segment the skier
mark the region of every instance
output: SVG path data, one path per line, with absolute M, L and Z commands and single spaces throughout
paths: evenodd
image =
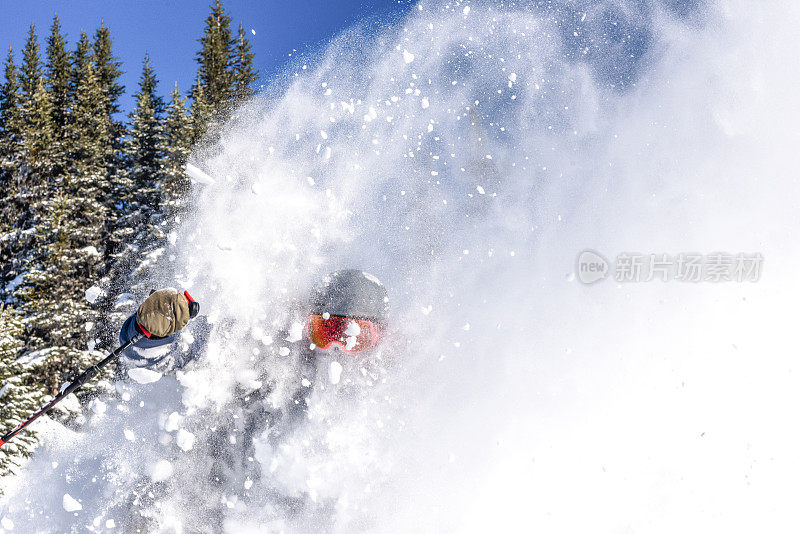
M 273 445 L 303 420 L 307 409 L 306 399 L 316 381 L 318 356 L 320 352 L 342 351 L 360 358 L 376 349 L 387 326 L 388 300 L 386 289 L 376 277 L 359 270 L 348 269 L 334 272 L 326 276 L 313 290 L 302 310 L 297 310 L 305 325 L 303 335 L 290 335 L 291 328 L 286 328 L 279 336 L 288 341 L 289 354 L 285 358 L 293 358 L 299 373 L 292 379 L 287 402 L 276 408 L 269 401 L 275 382 L 265 358 L 255 362 L 262 386 L 252 391 L 237 385 L 235 400 L 225 410 L 225 422 L 212 424 L 217 430 L 207 436 L 207 450 L 213 451 L 214 459 L 207 472 L 210 482 L 224 491 L 234 488 L 242 488 L 245 481 L 261 479 L 260 464 L 251 460 L 255 456 L 254 441 L 265 434 Z M 197 345 L 202 345 L 203 339 L 194 340 L 195 350 L 186 354 L 177 345 L 177 339 L 192 312 L 193 303 L 190 297 L 173 289 L 164 289 L 151 294 L 133 315 L 126 320 L 120 333 L 120 341 L 124 343 L 138 332 L 150 335 L 123 353 L 123 364 L 129 367 L 145 367 L 165 372 L 184 367 L 199 351 Z M 291 509 L 299 506 L 297 501 L 290 504 Z

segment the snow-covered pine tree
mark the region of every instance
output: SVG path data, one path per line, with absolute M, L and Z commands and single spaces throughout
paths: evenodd
M 255 91 L 252 86 L 258 78 L 258 73 L 253 67 L 253 62 L 254 54 L 248 41 L 242 24 L 240 23 L 237 37 L 236 37 L 232 64 L 233 94 L 234 103 L 239 103 L 253 96 Z
M 52 107 L 43 74 L 39 50 L 39 44 L 33 23 L 29 29 L 28 36 L 23 52 L 23 60 L 19 74 L 21 93 L 21 138 L 22 158 L 20 188 L 18 192 L 18 198 L 27 208 L 18 224 L 23 229 L 29 228 L 32 221 L 29 215 L 33 212 L 30 208 L 43 197 L 52 181 L 52 146 L 53 134 Z
M 50 97 L 53 129 L 53 149 L 52 154 L 53 174 L 57 177 L 65 173 L 68 144 L 67 140 L 70 99 L 69 83 L 70 77 L 70 62 L 65 39 L 61 32 L 60 23 L 57 14 L 53 20 L 50 36 L 47 41 L 47 59 L 45 67 L 46 81 Z
M 205 21 L 206 25 L 203 35 L 199 40 L 201 48 L 197 55 L 199 84 L 203 85 L 203 93 L 207 101 L 214 110 L 221 111 L 231 98 L 233 81 L 232 73 L 230 68 L 232 56 L 231 52 L 234 42 L 231 37 L 231 17 L 225 13 L 221 0 L 215 0 L 211 12 Z
M 98 83 L 101 91 L 105 97 L 105 103 L 106 115 L 110 121 L 111 125 L 109 132 L 110 144 L 110 151 L 104 155 L 107 159 L 106 164 L 112 171 L 120 162 L 115 158 L 122 149 L 123 139 L 127 133 L 124 122 L 115 120 L 114 116 L 120 111 L 119 99 L 126 89 L 119 83 L 119 79 L 122 74 L 120 61 L 114 56 L 112 48 L 113 42 L 109 28 L 102 23 L 95 33 L 92 48 L 92 59 L 95 65 Z
M 0 434 L 10 431 L 40 407 L 43 391 L 39 388 L 26 384 L 24 369 L 17 359 L 24 345 L 22 339 L 24 326 L 16 311 L 10 307 L 0 303 L 0 422 L 2 426 Z M 37 442 L 35 433 L 29 428 L 20 433 L 11 441 L 0 449 L 0 477 L 15 473 L 24 458 L 29 457 Z M 0 494 L 3 487 L 0 483 Z
M 186 110 L 186 100 L 178 90 L 176 82 L 171 95 L 171 100 L 167 108 L 167 116 L 165 122 L 165 134 L 166 144 L 163 195 L 163 209 L 167 220 L 171 221 L 182 209 L 185 196 L 188 192 L 190 184 L 189 180 L 184 171 L 184 167 L 191 150 L 192 128 L 191 119 Z
M 191 141 L 193 145 L 199 143 L 213 127 L 214 109 L 206 96 L 204 87 L 198 74 L 196 84 L 192 87 L 191 96 L 192 102 L 190 110 L 191 126 Z
M 196 145 L 203 139 L 206 146 L 212 145 L 216 138 L 219 123 L 225 120 L 236 104 L 253 93 L 250 86 L 257 76 L 252 67 L 253 55 L 241 24 L 237 38 L 231 38 L 231 17 L 225 12 L 221 0 L 215 0 L 210 13 L 206 20 L 204 32 L 199 41 L 201 46 L 196 57 L 198 64 L 197 79 L 191 90 L 192 105 L 191 112 L 193 127 L 193 140 Z
M 130 139 L 128 147 L 128 153 L 131 161 L 135 199 L 142 210 L 156 211 L 161 201 L 157 189 L 164 168 L 165 142 L 163 116 L 164 106 L 163 102 L 156 92 L 158 82 L 150 64 L 149 54 L 145 54 L 138 92 L 134 95 L 136 99 L 136 108 L 130 116 Z
M 0 89 L 0 301 L 10 300 L 14 287 L 13 281 L 20 275 L 24 253 L 25 237 L 20 231 L 17 223 L 27 206 L 23 203 L 18 195 L 20 186 L 20 170 L 22 166 L 22 122 L 18 73 L 14 60 L 14 52 L 10 49 L 4 67 L 5 79 Z
M 117 178 L 117 173 L 124 165 L 123 147 L 127 131 L 124 122 L 117 120 L 114 116 L 120 111 L 119 98 L 126 90 L 119 82 L 121 62 L 114 56 L 112 48 L 113 44 L 110 29 L 102 23 L 95 32 L 90 57 L 94 64 L 98 87 L 103 99 L 105 112 L 102 121 L 108 124 L 103 141 L 99 147 L 105 170 L 105 179 L 101 188 L 103 196 L 101 201 L 107 210 L 107 219 L 104 233 L 107 238 L 114 229 L 116 216 L 116 189 L 113 185 Z M 103 251 L 107 262 L 111 262 L 112 246 Z

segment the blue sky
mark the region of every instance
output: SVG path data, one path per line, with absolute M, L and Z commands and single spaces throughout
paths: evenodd
M 11 1 L 7 0 L 2 3 L 2 16 L 0 20 L 0 44 L 4 61 L 9 47 L 13 47 L 18 63 L 30 23 L 35 22 L 43 55 L 53 16 L 57 12 L 71 50 L 82 29 L 92 35 L 102 20 L 111 30 L 114 41 L 114 51 L 123 63 L 124 74 L 121 80 L 127 91 L 120 101 L 125 112 L 131 110 L 144 55 L 148 50 L 159 80 L 159 93 L 167 95 L 175 81 L 185 95 L 193 82 L 196 70 L 195 56 L 206 18 L 210 10 L 211 0 L 49 0 Z M 324 44 L 333 36 L 354 23 L 366 20 L 381 24 L 391 23 L 412 7 L 411 0 L 261 0 L 225 0 L 223 6 L 232 17 L 234 30 L 238 29 L 239 22 L 243 23 L 255 53 L 256 68 L 260 71 L 262 84 L 274 78 L 292 59 L 289 55 L 293 49 L 307 53 Z

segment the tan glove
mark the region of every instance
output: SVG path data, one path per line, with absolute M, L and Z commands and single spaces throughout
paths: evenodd
M 170 336 L 181 330 L 188 322 L 190 318 L 190 304 L 185 294 L 177 292 L 175 289 L 169 288 L 154 292 L 142 303 L 137 312 L 136 317 L 136 324 L 155 337 L 162 338 Z

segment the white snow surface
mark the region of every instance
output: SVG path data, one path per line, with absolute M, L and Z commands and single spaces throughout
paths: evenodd
M 14 523 L 15 532 L 84 532 L 94 518 L 113 519 L 119 532 L 507 532 L 780 532 L 800 530 L 794 487 L 800 475 L 800 427 L 792 423 L 800 398 L 794 339 L 799 258 L 796 164 L 800 117 L 796 96 L 800 75 L 797 2 L 728 0 L 686 23 L 673 21 L 663 2 L 649 3 L 651 49 L 635 85 L 621 91 L 599 77 L 589 62 L 613 50 L 567 53 L 552 15 L 485 2 L 440 7 L 430 2 L 367 43 L 359 29 L 347 33 L 277 93 L 251 103 L 225 127 L 220 147 L 191 156 L 217 180 L 192 187 L 194 213 L 183 215 L 169 266 L 153 263 L 151 287 L 186 287 L 198 299 L 209 327 L 201 354 L 185 369 L 144 385 L 130 380 L 78 432 L 46 440 L 19 476 L 36 484 L 15 484 L 0 500 L 0 516 Z M 299 304 L 323 274 L 342 268 L 360 268 L 381 278 L 390 295 L 390 320 L 380 350 L 367 355 L 315 352 L 317 380 L 301 394 L 308 409 L 301 426 L 280 436 L 212 432 L 242 423 L 237 399 L 259 378 L 258 362 L 270 369 L 268 407 L 287 405 L 299 383 L 292 356 L 278 355 L 285 339 Z M 577 255 L 589 247 L 612 261 L 620 253 L 760 252 L 766 260 L 758 283 L 617 283 L 611 278 L 586 287 L 572 276 Z M 601 38 L 607 7 L 620 2 L 587 3 L 586 24 Z M 239 458 L 222 483 L 209 484 L 218 459 Z M 81 499 L 82 511 L 66 511 L 65 493 Z M 186 452 L 176 438 L 182 429 L 196 437 Z M 336 385 L 329 380 L 334 361 L 342 368 Z M 406 65 L 401 51 L 412 50 L 417 59 Z

